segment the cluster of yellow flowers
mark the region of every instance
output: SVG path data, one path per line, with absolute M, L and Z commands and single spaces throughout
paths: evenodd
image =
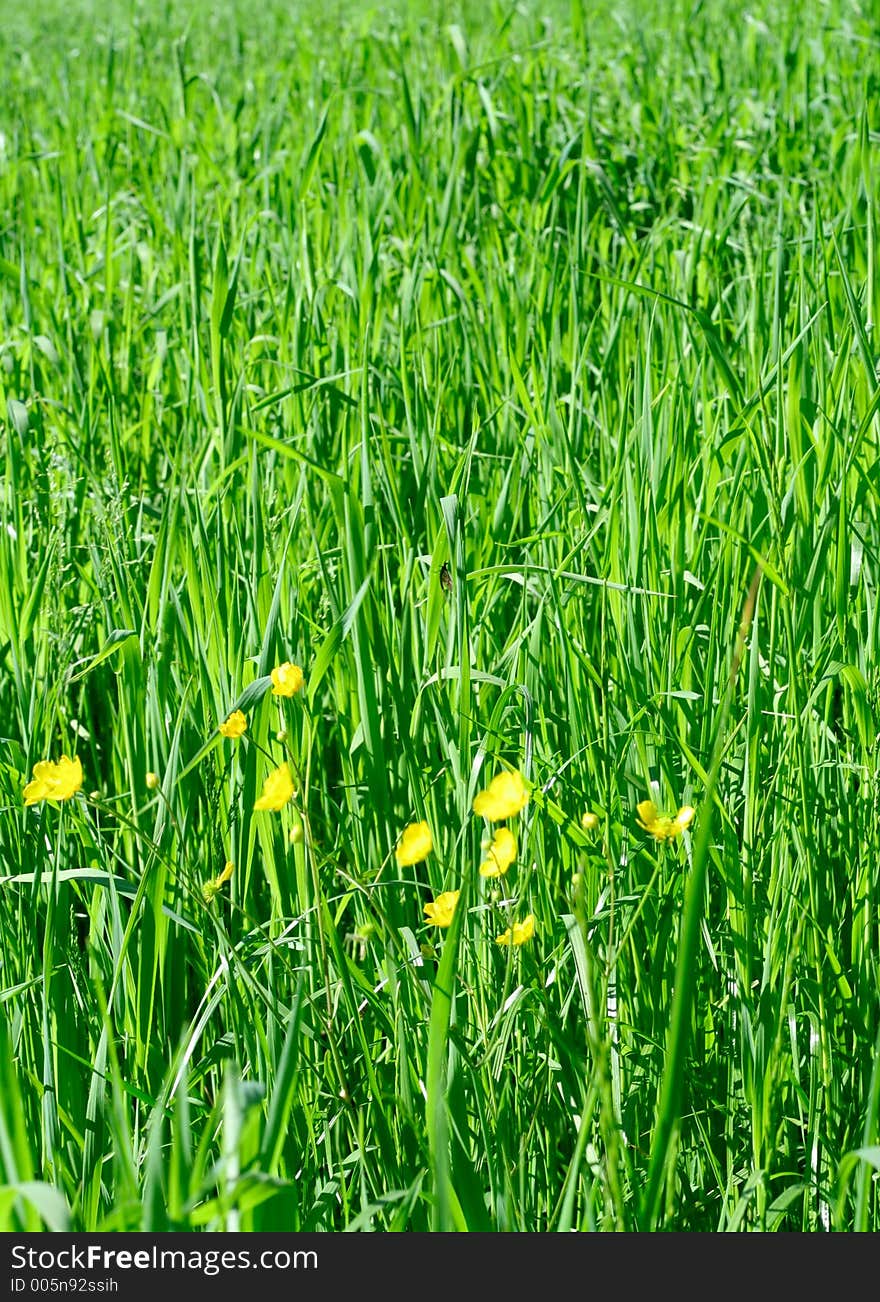
M 288 762 L 283 762 L 265 777 L 261 793 L 254 803 L 254 810 L 279 812 L 296 794 Z M 299 665 L 286 661 L 271 670 L 272 696 L 292 698 L 304 687 L 304 673 Z M 234 740 L 240 738 L 247 730 L 248 720 L 243 711 L 237 709 L 218 725 L 218 730 L 224 738 Z M 234 865 L 228 861 L 223 872 L 203 885 L 203 896 L 206 903 L 211 903 L 219 889 L 232 875 Z M 297 824 L 290 834 L 291 844 L 301 839 L 301 824 Z M 283 729 L 276 734 L 278 741 L 285 741 L 288 733 Z
M 254 804 L 255 811 L 280 811 L 296 794 L 289 767 L 285 761 L 265 778 L 261 794 Z M 271 669 L 272 695 L 279 697 L 293 697 L 304 687 L 304 674 L 300 666 L 287 661 Z M 223 737 L 229 739 L 238 739 L 247 731 L 248 717 L 238 708 L 219 724 L 218 729 Z M 278 735 L 279 741 L 287 738 L 283 729 Z
M 45 800 L 61 802 L 71 799 L 83 785 L 83 770 L 79 758 L 62 755 L 59 761 L 41 760 L 34 766 L 32 780 L 24 786 L 23 797 L 27 807 Z M 486 788 L 475 797 L 472 810 L 491 824 L 503 823 L 517 815 L 529 801 L 529 789 L 518 770 L 505 770 L 495 775 Z M 653 800 L 640 801 L 636 809 L 638 826 L 659 841 L 669 841 L 680 835 L 690 824 L 696 812 L 692 806 L 683 806 L 674 814 L 661 814 Z M 496 878 L 505 875 L 517 857 L 517 840 L 511 828 L 501 825 L 483 845 L 485 853 L 479 869 L 481 877 Z M 285 761 L 266 776 L 260 795 L 254 803 L 254 811 L 280 811 L 296 794 L 289 766 Z M 426 820 L 405 827 L 395 852 L 400 867 L 421 863 L 433 850 L 432 832 Z M 287 661 L 271 669 L 272 696 L 292 697 L 305 686 L 301 667 Z M 425 921 L 442 928 L 451 926 L 461 891 L 444 891 L 424 907 Z M 535 916 L 531 913 L 496 937 L 499 946 L 520 946 L 535 935 Z M 217 725 L 223 738 L 233 740 L 243 737 L 249 722 L 242 709 L 236 709 Z M 235 866 L 228 860 L 222 872 L 205 883 L 201 893 L 208 904 L 232 875 Z M 589 810 L 581 818 L 581 827 L 590 832 L 598 826 L 598 816 Z M 150 791 L 160 788 L 159 775 L 149 772 L 145 782 Z M 290 833 L 291 844 L 303 839 L 300 823 Z M 279 740 L 287 739 L 284 730 L 278 733 Z
M 62 755 L 59 761 L 41 760 L 33 768 L 32 780 L 25 785 L 23 795 L 25 805 L 30 806 L 45 800 L 60 802 L 69 800 L 81 789 L 83 782 L 82 764 L 77 756 Z M 260 797 L 255 801 L 254 810 L 279 810 L 296 794 L 288 764 L 283 763 L 266 777 Z M 285 661 L 271 670 L 272 694 L 278 697 L 293 697 L 304 686 L 304 675 L 300 666 Z M 218 726 L 218 730 L 225 739 L 236 740 L 246 732 L 249 720 L 242 710 L 236 708 Z M 234 865 L 228 860 L 222 872 L 203 884 L 202 893 L 205 902 L 210 903 L 220 889 L 232 876 Z M 150 770 L 145 777 L 146 787 L 153 792 L 160 787 L 160 777 Z
M 493 778 L 486 789 L 478 794 L 473 803 L 473 812 L 493 823 L 509 819 L 524 808 L 529 798 L 529 791 L 521 774 L 516 770 L 499 773 Z M 479 871 L 483 877 L 497 877 L 505 874 L 515 859 L 517 851 L 516 837 L 508 827 L 497 829 L 491 842 L 485 845 L 486 854 Z M 421 862 L 434 849 L 429 823 L 422 821 L 406 826 L 395 853 L 399 866 L 406 866 Z M 459 889 L 442 893 L 424 906 L 425 921 L 445 929 L 451 925 L 460 894 Z M 535 917 L 530 913 L 523 922 L 516 923 L 496 938 L 496 944 L 519 946 L 532 937 L 535 931 Z
M 492 823 L 507 820 L 522 810 L 529 800 L 529 791 L 521 774 L 515 770 L 498 773 L 473 802 L 473 811 Z M 653 801 L 642 801 L 637 807 L 637 824 L 656 839 L 662 841 L 674 839 L 688 827 L 696 813 L 692 806 L 682 806 L 675 815 L 661 814 Z M 485 856 L 480 866 L 480 875 L 489 878 L 503 876 L 516 858 L 517 844 L 514 834 L 508 827 L 499 827 L 490 842 L 484 843 Z M 421 862 L 433 849 L 432 833 L 427 822 L 421 821 L 405 827 L 395 853 L 399 865 L 406 866 Z M 459 890 L 445 891 L 424 906 L 425 922 L 446 929 L 451 925 L 460 894 Z M 530 913 L 523 921 L 515 923 L 495 939 L 500 946 L 520 946 L 535 935 L 535 916 Z M 581 825 L 586 831 L 594 831 L 600 823 L 597 815 L 590 810 L 582 814 Z

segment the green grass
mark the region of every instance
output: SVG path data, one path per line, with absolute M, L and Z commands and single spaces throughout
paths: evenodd
M 880 393 L 877 266 L 880 32 L 872 5 L 832 0 L 806 17 L 802 3 L 565 4 L 412 5 L 248 4 L 94 6 L 75 0 L 7 14 L 0 100 L 0 442 L 4 466 L 0 547 L 0 1229 L 880 1230 L 878 633 Z M 474 795 L 506 764 L 530 780 L 516 863 L 500 882 L 477 874 L 487 826 L 470 812 Z M 73 801 L 24 807 L 21 791 L 36 761 L 79 754 L 86 782 Z M 684 836 L 663 844 L 638 829 L 634 806 L 698 810 Z M 252 811 L 269 768 L 289 759 L 298 797 L 278 813 Z M 399 868 L 393 852 L 404 825 L 425 818 L 435 841 L 427 861 Z M 267 694 L 266 674 L 288 658 L 304 667 L 306 690 L 289 700 Z M 426 928 L 423 904 L 451 888 L 463 891 L 451 929 Z M 495 936 L 532 912 L 537 934 L 519 949 L 496 946 Z M 241 741 L 220 739 L 216 725 L 239 705 L 250 721 Z M 202 888 L 231 859 L 236 872 L 208 904 Z

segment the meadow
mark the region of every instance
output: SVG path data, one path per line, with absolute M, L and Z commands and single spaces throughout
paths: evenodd
M 6 11 L 0 93 L 0 694 L 0 1230 L 699 1231 L 880 1229 L 880 829 L 878 195 L 880 24 L 871 3 L 714 0 L 351 4 L 52 0 Z

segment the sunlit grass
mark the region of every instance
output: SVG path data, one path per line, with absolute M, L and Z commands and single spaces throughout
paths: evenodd
M 263 1230 L 880 1229 L 878 516 L 877 152 L 880 147 L 880 39 L 868 5 L 708 2 L 702 5 L 281 5 L 102 5 L 73 0 L 9 14 L 0 101 L 0 434 L 5 468 L 0 536 L 0 799 L 0 1228 Z M 37 763 L 79 758 L 82 789 L 23 796 Z

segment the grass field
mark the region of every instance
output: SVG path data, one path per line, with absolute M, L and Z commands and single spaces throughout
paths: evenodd
M 871 3 L 688 2 L 285 5 L 52 2 L 5 13 L 0 108 L 0 439 L 4 468 L 0 546 L 0 1230 L 880 1230 L 880 788 L 878 754 L 880 21 Z M 503 824 L 473 812 L 473 800 L 502 773 L 515 795 Z M 500 826 L 516 837 L 506 874 L 479 873 Z

